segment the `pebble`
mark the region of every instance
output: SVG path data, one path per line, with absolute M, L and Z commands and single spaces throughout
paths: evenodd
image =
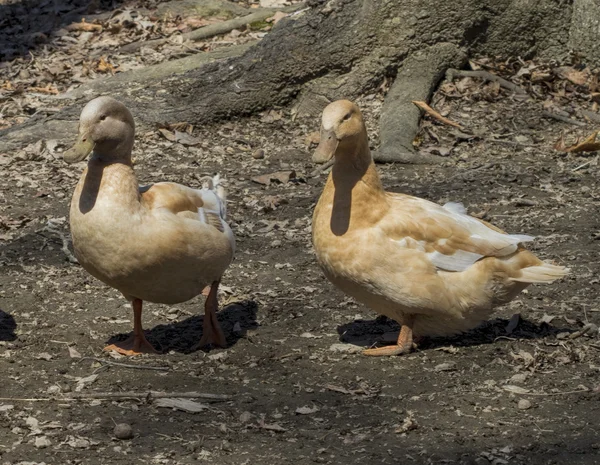
M 330 346 L 329 350 L 333 352 L 342 353 L 356 353 L 360 352 L 365 349 L 364 348 L 354 345 L 350 344 L 336 343 Z
M 252 153 L 252 157 L 255 159 L 263 159 L 265 155 L 265 153 L 263 149 L 257 149 Z
M 250 421 L 252 417 L 252 415 L 250 412 L 246 411 L 245 411 L 240 415 L 239 420 L 242 423 L 246 423 Z
M 517 407 L 521 410 L 526 410 L 531 408 L 532 407 L 532 403 L 529 400 L 525 399 L 519 399 Z
M 456 363 L 454 362 L 447 362 L 449 363 L 444 363 L 437 365 L 434 367 L 434 371 L 439 372 L 448 371 L 452 371 L 456 370 Z
M 131 425 L 130 425 L 126 423 L 120 423 L 114 426 L 114 436 L 119 439 L 125 440 L 133 438 L 133 431 Z
M 45 436 L 40 436 L 35 438 L 35 447 L 39 449 L 42 449 L 47 447 L 51 445 L 51 441 Z
M 526 381 L 527 377 L 527 374 L 523 373 L 519 373 L 514 375 L 510 378 L 511 383 L 512 382 L 521 383 Z

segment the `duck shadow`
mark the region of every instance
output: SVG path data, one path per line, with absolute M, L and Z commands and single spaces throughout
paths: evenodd
M 445 337 L 426 337 L 419 341 L 419 350 L 428 350 L 450 345 L 460 347 L 478 346 L 497 342 L 498 338 L 523 339 L 539 339 L 565 332 L 571 332 L 575 331 L 569 328 L 559 327 L 546 323 L 537 324 L 525 319 L 521 319 L 517 327 L 509 334 L 506 329 L 510 319 L 496 318 L 484 322 L 476 328 L 457 335 Z M 357 320 L 353 322 L 341 325 L 337 328 L 340 342 L 366 347 L 370 347 L 377 343 L 391 344 L 396 342 L 401 326 L 396 322 L 384 316 L 380 316 L 373 320 Z
M 15 320 L 13 316 L 0 309 L 0 341 L 13 341 L 17 339 L 15 332 L 17 325 Z
M 151 329 L 145 331 L 146 337 L 153 346 L 162 353 L 167 353 L 171 351 L 187 354 L 200 350 L 209 351 L 208 347 L 198 349 L 197 345 L 202 335 L 203 315 L 195 315 L 183 320 L 167 324 L 158 325 Z M 217 313 L 218 320 L 227 340 L 227 348 L 234 346 L 240 339 L 244 338 L 247 331 L 259 327 L 256 318 L 258 307 L 256 302 L 247 300 L 239 302 L 230 303 Z M 110 344 L 124 340 L 129 334 L 117 334 L 106 341 Z

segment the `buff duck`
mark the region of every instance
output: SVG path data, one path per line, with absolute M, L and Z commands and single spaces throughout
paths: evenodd
M 70 210 L 70 226 L 75 254 L 82 267 L 93 276 L 122 293 L 132 304 L 134 319 L 133 332 L 127 340 L 107 346 L 105 350 L 114 350 L 125 355 L 157 352 L 144 335 L 141 318 L 143 301 L 167 304 L 182 303 L 202 293 L 207 294 L 202 337 L 197 346 L 212 344 L 225 347 L 226 340 L 216 317 L 218 285 L 223 274 L 231 262 L 235 251 L 234 235 L 226 222 L 225 192 L 217 178 L 202 178 L 202 189 L 195 189 L 171 182 L 161 182 L 140 188 L 132 164 L 132 152 L 135 130 L 133 116 L 124 105 L 111 97 L 103 96 L 88 102 L 80 116 L 79 135 L 75 146 L 63 154 L 66 163 L 77 163 L 91 156 L 73 194 Z
M 396 345 L 366 349 L 364 355 L 381 356 L 406 354 L 414 349 L 413 336 L 446 336 L 460 333 L 475 327 L 488 318 L 494 307 L 508 302 L 531 283 L 550 283 L 566 275 L 569 269 L 542 261 L 521 245 L 532 240 L 531 236 L 506 233 L 488 223 L 468 215 L 461 203 L 451 203 L 441 206 L 426 200 L 402 194 L 385 192 L 370 153 L 366 130 L 359 108 L 351 101 L 339 100 L 327 106 L 322 115 L 321 138 L 312 160 L 322 164 L 334 157 L 334 163 L 313 215 L 312 238 L 317 260 L 325 275 L 334 285 L 371 309 L 400 323 L 401 329 Z

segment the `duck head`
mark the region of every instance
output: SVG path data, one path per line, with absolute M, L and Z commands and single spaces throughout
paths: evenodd
M 324 163 L 330 160 L 333 156 L 345 153 L 354 153 L 357 148 L 362 148 L 362 145 L 367 142 L 366 130 L 361 113 L 357 105 L 350 101 L 346 100 L 338 100 L 328 105 L 323 111 L 322 118 L 320 142 L 314 153 L 312 158 L 315 163 Z
M 74 146 L 63 154 L 63 158 L 68 163 L 74 163 L 84 160 L 92 151 L 95 157 L 108 161 L 130 161 L 134 139 L 135 129 L 134 121 L 130 111 L 121 103 L 109 96 L 102 96 L 88 102 L 82 111 L 80 118 L 78 138 Z

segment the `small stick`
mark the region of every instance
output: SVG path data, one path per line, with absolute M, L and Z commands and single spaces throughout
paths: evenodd
M 223 401 L 230 400 L 232 396 L 208 393 L 190 392 L 169 393 L 156 391 L 138 392 L 130 392 L 106 392 L 84 393 L 74 393 L 63 398 L 67 400 L 86 399 L 113 398 L 145 398 L 149 400 L 157 398 L 198 398 L 216 401 Z
M 148 370 L 165 371 L 169 371 L 171 367 L 164 367 L 150 366 L 129 364 L 117 362 L 112 361 L 94 357 L 83 357 L 79 359 L 79 361 L 88 360 L 92 360 L 103 364 L 122 367 L 127 368 Z
M 321 166 L 319 166 L 314 170 L 311 172 L 310 177 L 314 177 L 318 176 L 329 168 L 335 163 L 335 159 L 333 158 L 332 158 Z
M 500 163 L 498 162 L 492 162 L 480 166 L 475 168 L 470 169 L 456 174 L 447 179 L 448 180 L 474 173 L 479 171 L 483 171 L 493 167 L 498 164 Z
M 566 395 L 579 393 L 588 392 L 591 390 L 587 388 L 584 389 L 581 389 L 577 390 L 560 392 L 548 393 L 543 393 L 539 392 L 537 393 L 529 392 L 521 394 L 519 395 L 529 396 L 527 395 L 534 396 L 549 396 Z
M 464 129 L 464 127 L 458 123 L 457 123 L 446 118 L 429 106 L 426 102 L 422 101 L 412 101 L 416 106 L 423 110 L 428 114 L 444 124 L 460 129 Z
M 586 123 L 580 121 L 574 120 L 568 117 L 555 113 L 554 113 L 547 111 L 543 111 L 542 114 L 545 117 L 553 119 L 570 124 L 572 124 L 581 127 L 586 126 Z
M 57 399 L 53 398 L 22 398 L 2 397 L 4 398 L 0 398 L 0 401 L 18 402 L 19 401 L 29 402 L 48 401 L 54 401 Z
M 573 172 L 575 172 L 597 161 L 598 160 L 598 156 L 595 157 L 595 158 L 584 163 L 571 170 Z
M 519 94 L 525 95 L 528 93 L 523 88 L 509 81 L 487 71 L 481 70 L 474 71 L 451 69 L 446 70 L 446 78 L 451 81 L 455 77 L 470 77 L 479 78 L 488 81 L 497 82 L 500 86 L 513 91 Z
M 74 255 L 70 251 L 68 247 L 69 242 L 67 238 L 61 231 L 57 229 L 49 222 L 45 227 L 35 232 L 40 234 L 46 231 L 52 233 L 56 235 L 61 239 L 62 243 L 62 250 L 66 256 L 68 261 L 71 263 L 78 263 L 78 261 Z

